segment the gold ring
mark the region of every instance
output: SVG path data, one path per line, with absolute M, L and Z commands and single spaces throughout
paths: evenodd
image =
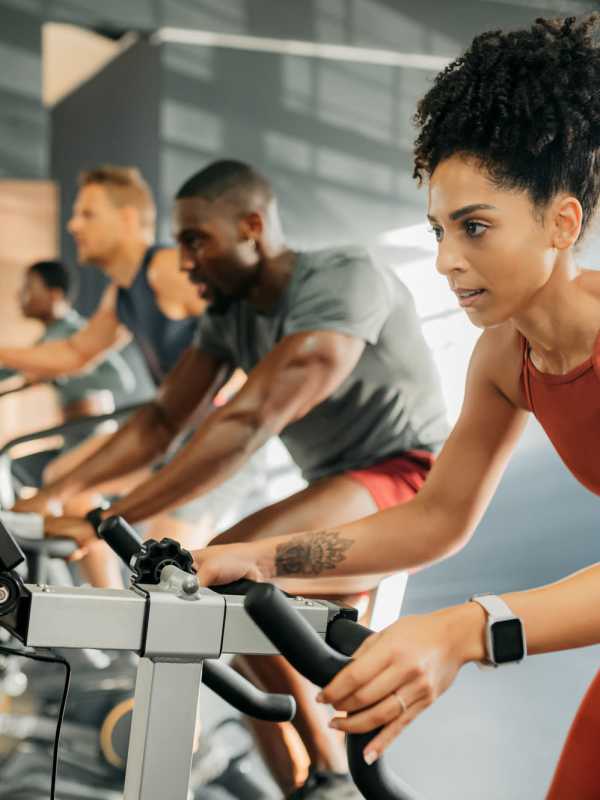
M 405 701 L 398 691 L 393 693 L 396 699 L 397 700 L 401 710 L 400 715 L 404 714 L 407 710 L 407 706 Z

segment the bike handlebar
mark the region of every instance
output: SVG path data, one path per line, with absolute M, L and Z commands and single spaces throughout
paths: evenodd
M 288 695 L 267 693 L 260 690 L 228 666 L 213 660 L 206 660 L 204 665 L 202 679 L 207 686 L 240 712 L 262 720 L 277 722 L 289 721 L 294 718 L 296 707 L 295 699 Z M 150 542 L 144 543 L 135 529 L 120 516 L 112 516 L 96 524 L 97 533 L 130 568 L 144 551 Z M 229 589 L 229 594 L 244 594 L 254 583 L 241 581 L 218 589 Z M 187 551 L 179 549 L 179 567 L 186 569 L 187 564 L 192 572 L 192 560 Z M 156 561 L 160 568 L 160 556 Z M 154 546 L 161 544 L 151 541 Z M 165 563 L 169 563 L 170 559 L 166 558 Z M 171 541 L 165 538 L 164 542 Z
M 286 659 L 300 672 L 312 682 L 322 687 L 328 684 L 342 668 L 350 662 L 349 657 L 372 632 L 343 617 L 328 624 L 327 642 L 323 641 L 312 627 L 288 602 L 284 593 L 271 584 L 242 580 L 233 583 L 209 588 L 222 594 L 245 595 L 244 605 L 248 614 Z M 350 771 L 355 784 L 365 797 L 374 800 L 417 800 L 417 794 L 386 767 L 385 760 L 380 759 L 370 766 L 362 758 L 365 747 L 378 731 L 368 733 L 347 736 L 347 751 Z M 252 708 L 251 714 L 262 719 L 277 719 L 276 713 L 289 713 L 289 697 L 271 704 L 270 699 L 278 696 L 262 694 L 246 681 L 244 687 L 238 680 L 239 676 L 227 667 L 221 665 L 216 671 L 208 670 L 208 679 L 213 681 L 213 688 L 235 707 L 245 712 L 244 708 Z M 119 517 L 111 517 L 99 526 L 98 532 L 116 551 L 129 565 L 143 546 L 135 530 Z M 243 707 L 238 705 L 243 688 Z
M 253 586 L 246 596 L 245 607 L 248 614 L 289 662 L 311 681 L 321 687 L 326 685 L 350 660 L 321 639 L 305 619 L 287 602 L 283 593 L 271 584 L 264 583 Z M 350 771 L 355 784 L 364 797 L 370 800 L 417 800 L 416 793 L 388 769 L 383 758 L 368 766 L 363 757 L 364 748 L 378 731 L 374 731 L 364 734 L 347 736 L 347 751 Z M 366 629 L 348 620 L 334 620 L 329 627 L 332 632 L 328 639 L 342 645 L 340 649 L 353 651 L 370 632 Z M 353 640 L 349 641 L 350 630 Z
M 290 695 L 269 693 L 260 690 L 230 667 L 218 661 L 212 660 L 206 660 L 203 667 L 202 682 L 240 712 L 257 719 L 275 722 L 291 721 L 295 717 L 296 707 L 295 699 Z

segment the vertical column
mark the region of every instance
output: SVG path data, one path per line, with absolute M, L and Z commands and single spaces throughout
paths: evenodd
M 154 662 L 147 658 L 141 658 L 138 666 L 124 796 L 125 800 L 187 800 L 198 702 L 202 672 L 202 663 L 188 663 Z

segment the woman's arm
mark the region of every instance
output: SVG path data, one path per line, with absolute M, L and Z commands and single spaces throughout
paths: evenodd
M 348 718 L 334 720 L 334 728 L 353 733 L 366 732 L 384 726 L 367 747 L 365 758 L 371 764 L 400 732 L 450 686 L 460 668 L 467 662 L 485 660 L 485 611 L 473 601 L 461 605 L 425 615 L 405 617 L 382 632 L 369 638 L 356 653 L 352 664 L 342 670 L 320 695 L 320 700 L 331 704 L 339 711 L 351 714 Z M 531 590 L 501 595 L 514 613 L 523 620 L 529 655 L 582 647 L 600 643 L 600 564 L 595 564 L 556 583 Z
M 490 369 L 499 357 L 495 344 L 484 334 L 475 349 L 469 370 L 465 399 L 460 417 L 421 490 L 412 501 L 337 528 L 269 538 L 230 548 L 226 536 L 217 537 L 210 548 L 194 553 L 201 580 L 207 585 L 234 580 L 246 576 L 267 580 L 383 574 L 425 565 L 446 557 L 457 551 L 468 541 L 491 499 L 528 415 L 516 407 L 498 388 Z

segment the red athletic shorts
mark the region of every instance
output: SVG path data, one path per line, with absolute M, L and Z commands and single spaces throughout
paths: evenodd
M 423 484 L 434 462 L 434 455 L 428 451 L 416 450 L 411 450 L 399 457 L 395 457 L 375 464 L 366 469 L 349 471 L 345 473 L 366 487 L 380 510 L 401 504 L 413 498 Z

